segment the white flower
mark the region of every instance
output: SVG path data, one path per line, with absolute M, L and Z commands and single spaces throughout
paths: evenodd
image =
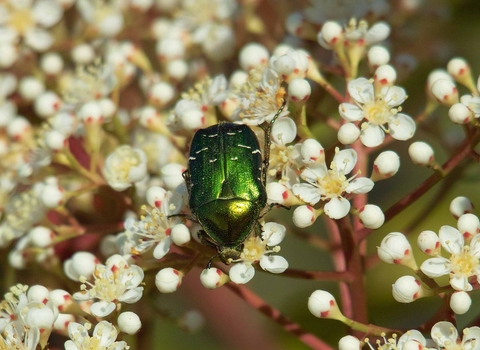
M 283 273 L 288 267 L 288 263 L 286 259 L 280 256 L 271 254 L 278 252 L 281 248 L 277 245 L 281 242 L 285 236 L 285 226 L 271 222 L 264 225 L 263 228 L 262 238 L 256 236 L 248 238 L 245 242 L 243 251 L 238 262 L 230 269 L 229 274 L 230 278 L 234 283 L 241 284 L 245 284 L 253 278 L 255 273 L 254 263 L 258 262 L 263 269 L 272 273 Z
M 379 340 L 374 348 L 380 350 L 387 350 L 396 349 L 400 350 L 407 349 L 426 349 L 426 340 L 424 336 L 420 332 L 416 330 L 408 330 L 408 331 L 398 338 L 397 338 L 396 334 L 387 339 L 388 338 L 383 337 L 383 343 Z M 373 348 L 369 342 L 370 348 Z
M 455 290 L 464 291 L 470 291 L 473 289 L 468 279 L 472 276 L 480 277 L 480 235 L 475 235 L 469 245 L 465 245 L 464 237 L 458 230 L 450 226 L 445 225 L 440 228 L 439 236 L 442 247 L 452 255 L 448 259 L 440 256 L 434 257 L 426 260 L 420 267 L 423 273 L 432 278 L 439 277 L 445 275 L 449 275 L 450 279 L 450 284 Z
M 353 193 L 357 194 L 369 192 L 373 187 L 373 181 L 364 177 L 357 178 L 356 175 L 349 178 L 345 177 L 353 170 L 357 160 L 357 153 L 352 149 L 348 149 L 340 151 L 337 149 L 333 160 L 329 170 L 325 162 L 317 163 L 313 164 L 302 172 L 301 177 L 309 183 L 294 184 L 292 188 L 293 193 L 307 203 L 313 205 L 320 201 L 329 201 L 325 204 L 324 211 L 331 219 L 340 219 L 347 215 L 350 209 L 350 203 L 347 199 L 343 197 L 343 193 Z
M 115 327 L 110 322 L 104 321 L 100 321 L 95 327 L 92 338 L 89 336 L 88 331 L 92 325 L 88 324 L 84 326 L 76 322 L 70 322 L 68 326 L 68 333 L 71 339 L 65 342 L 65 350 L 86 350 L 95 349 L 116 350 L 129 349 L 129 347 L 125 341 L 116 342 L 116 340 L 118 333 Z
M 165 197 L 161 202 L 160 206 L 149 209 L 145 206 L 141 208 L 148 214 L 146 216 L 142 216 L 141 220 L 137 221 L 133 219 L 127 219 L 125 222 L 126 235 L 132 245 L 131 250 L 131 254 L 142 254 L 154 248 L 153 255 L 155 259 L 162 259 L 168 252 L 172 243 L 171 234 L 172 228 L 178 223 L 178 219 L 170 219 L 169 216 L 177 213 L 182 209 L 183 201 L 180 195 L 167 191 Z
M 10 288 L 10 292 L 6 293 L 4 299 L 0 304 L 0 333 L 3 333 L 7 325 L 13 320 L 17 319 L 20 312 L 28 303 L 28 300 L 26 292 L 29 286 L 17 285 Z
M 90 312 L 97 317 L 105 317 L 112 313 L 117 307 L 117 303 L 122 302 L 132 304 L 138 301 L 142 296 L 144 288 L 139 286 L 143 282 L 144 274 L 143 269 L 135 265 L 129 265 L 127 261 L 120 255 L 113 255 L 107 260 L 105 265 L 97 264 L 95 268 L 94 279 L 92 284 L 86 280 L 82 286 L 82 291 L 74 294 L 73 298 L 80 301 L 97 299 L 90 307 Z M 87 285 L 92 288 L 87 290 Z
M 14 0 L 6 0 L 0 6 L 0 11 L 2 15 L 0 18 L 0 31 L 2 38 L 2 43 L 15 45 L 21 37 L 25 44 L 37 51 L 43 51 L 49 48 L 54 42 L 54 37 L 45 29 L 51 27 L 57 23 L 63 15 L 63 10 L 57 0 L 44 0 L 40 1 L 26 0 L 22 1 Z
M 437 344 L 440 349 L 451 350 L 461 349 L 462 350 L 476 350 L 480 349 L 480 327 L 475 327 L 465 328 L 463 331 L 463 338 L 460 343 L 458 332 L 453 323 L 442 321 L 434 325 L 431 330 L 431 336 L 433 341 Z
M 291 118 L 286 117 L 277 119 L 272 128 L 271 132 L 272 140 L 270 154 L 269 168 L 268 173 L 271 177 L 276 178 L 277 174 L 281 172 L 281 178 L 280 182 L 288 187 L 298 182 L 298 176 L 293 169 L 297 169 L 302 165 L 300 150 L 302 146 L 301 144 L 291 145 L 287 145 L 295 140 L 297 129 L 295 123 Z
M 394 139 L 403 141 L 409 139 L 414 135 L 416 128 L 415 123 L 412 118 L 405 114 L 398 112 L 402 110 L 400 106 L 407 97 L 405 90 L 397 86 L 383 87 L 380 92 L 375 92 L 373 83 L 365 78 L 359 78 L 348 82 L 348 91 L 355 104 L 347 103 L 340 104 L 339 108 L 339 112 L 342 118 L 349 122 L 355 122 L 365 120 L 361 125 L 360 141 L 367 147 L 375 147 L 381 144 L 385 137 L 385 133 L 390 133 Z
M 281 82 L 278 74 L 271 69 L 260 67 L 249 72 L 249 76 L 246 83 L 240 87 L 238 92 L 236 92 L 235 96 L 241 104 L 235 111 L 232 117 L 233 120 L 239 120 L 243 123 L 250 125 L 259 125 L 266 121 L 269 122 L 274 118 L 283 102 L 282 97 L 283 88 L 280 86 Z M 279 117 L 288 116 L 288 108 L 284 108 Z
M 104 177 L 112 188 L 117 191 L 122 191 L 130 187 L 132 183 L 142 181 L 147 174 L 147 159 L 145 154 L 142 150 L 134 148 L 128 145 L 123 145 L 118 148 L 106 158 L 105 165 L 103 172 Z
M 102 37 L 112 37 L 118 34 L 123 29 L 124 21 L 121 10 L 117 4 L 110 4 L 110 2 L 98 0 L 77 0 L 77 8 L 84 20 L 96 30 L 97 30 Z

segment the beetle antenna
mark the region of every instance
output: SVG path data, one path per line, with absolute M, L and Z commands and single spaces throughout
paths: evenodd
M 280 115 L 285 107 L 287 102 L 287 98 L 284 98 L 282 105 L 269 123 L 267 128 L 263 130 L 265 131 L 264 157 L 264 170 L 263 179 L 264 185 L 266 185 L 267 173 L 269 165 L 270 153 L 270 148 L 271 142 L 270 138 L 271 134 L 271 130 L 275 121 Z

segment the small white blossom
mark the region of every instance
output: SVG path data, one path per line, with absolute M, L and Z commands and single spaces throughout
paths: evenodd
M 325 214 L 333 219 L 339 219 L 345 217 L 350 210 L 350 202 L 344 196 L 345 193 L 352 193 L 356 194 L 369 192 L 374 186 L 373 180 L 355 175 L 349 178 L 346 175 L 350 173 L 355 166 L 357 159 L 357 153 L 352 149 L 347 149 L 341 151 L 337 150 L 329 170 L 325 162 L 314 164 L 302 172 L 301 177 L 308 183 L 295 184 L 292 188 L 293 193 L 307 203 L 313 205 L 320 201 L 328 201 L 324 207 Z
M 125 341 L 115 342 L 118 332 L 114 326 L 108 321 L 101 321 L 96 325 L 92 336 L 88 335 L 88 331 L 91 327 L 91 323 L 84 326 L 76 322 L 70 322 L 68 326 L 68 334 L 71 340 L 67 340 L 65 343 L 65 350 L 85 350 L 94 349 L 117 350 L 126 350 L 130 348 Z
M 348 91 L 355 104 L 347 103 L 340 104 L 339 111 L 342 118 L 349 122 L 357 122 L 365 120 L 361 124 L 360 131 L 360 139 L 363 144 L 368 147 L 375 147 L 383 143 L 385 137 L 385 133 L 389 133 L 394 139 L 403 141 L 409 139 L 414 135 L 416 128 L 415 123 L 411 117 L 403 113 L 399 113 L 401 109 L 400 105 L 404 102 L 407 97 L 404 89 L 396 86 L 385 86 L 378 92 L 375 91 L 372 82 L 364 78 L 359 78 L 348 82 Z
M 231 280 L 235 283 L 240 284 L 244 284 L 248 282 L 254 277 L 255 273 L 254 263 L 259 262 L 260 266 L 265 270 L 276 274 L 284 272 L 288 267 L 288 263 L 286 259 L 280 256 L 271 254 L 276 253 L 280 250 L 278 245 L 283 239 L 285 235 L 285 227 L 275 223 L 269 223 L 264 225 L 263 229 L 262 238 L 256 236 L 248 238 L 244 244 L 244 248 L 237 263 L 230 269 L 229 274 Z
M 141 181 L 147 174 L 147 161 L 145 153 L 142 150 L 133 148 L 128 145 L 124 145 L 117 148 L 114 152 L 107 156 L 103 173 L 107 181 L 112 188 L 117 191 L 122 191 L 130 187 L 132 183 Z
M 90 312 L 97 317 L 105 317 L 112 313 L 117 307 L 117 303 L 124 302 L 130 304 L 137 302 L 142 296 L 144 288 L 139 286 L 143 282 L 144 274 L 143 269 L 135 265 L 129 265 L 127 261 L 120 255 L 113 255 L 107 260 L 105 265 L 97 264 L 93 275 L 94 279 L 93 283 L 85 281 L 82 287 L 82 291 L 74 294 L 73 298 L 78 301 L 91 300 L 97 300 L 90 307 Z
M 480 345 L 480 327 L 473 327 L 467 328 L 463 330 L 463 337 L 461 341 L 457 330 L 453 324 L 445 321 L 442 321 L 437 323 L 432 327 L 431 332 L 431 338 L 437 345 L 441 349 L 451 350 L 458 349 L 465 349 L 477 350 Z
M 449 258 L 438 256 L 426 260 L 420 267 L 423 273 L 432 278 L 448 275 L 450 279 L 450 284 L 455 290 L 462 291 L 471 291 L 473 288 L 469 281 L 470 276 L 480 276 L 480 235 L 474 236 L 469 245 L 465 245 L 465 240 L 462 234 L 455 228 L 445 225 L 440 228 L 439 235 L 440 241 L 442 246 L 447 252 L 451 254 Z

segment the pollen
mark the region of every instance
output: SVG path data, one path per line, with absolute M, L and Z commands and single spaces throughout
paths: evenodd
M 452 265 L 452 272 L 456 274 L 460 274 L 468 277 L 474 275 L 476 270 L 479 265 L 478 259 L 471 255 L 469 251 L 468 247 L 465 247 L 464 251 L 458 255 L 454 254 L 450 257 L 450 261 Z

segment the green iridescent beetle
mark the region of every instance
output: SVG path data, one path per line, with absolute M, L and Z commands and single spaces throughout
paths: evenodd
M 197 131 L 192 140 L 188 162 L 188 169 L 184 174 L 189 194 L 189 206 L 195 220 L 201 224 L 202 228 L 198 235 L 202 243 L 216 249 L 219 257 L 226 265 L 238 259 L 243 249 L 243 243 L 255 229 L 259 232 L 258 220 L 269 208 L 267 204 L 266 181 L 269 162 L 270 138 L 271 127 L 284 108 L 285 102 L 275 116 L 265 129 L 264 158 L 255 133 L 246 125 L 224 122 Z

